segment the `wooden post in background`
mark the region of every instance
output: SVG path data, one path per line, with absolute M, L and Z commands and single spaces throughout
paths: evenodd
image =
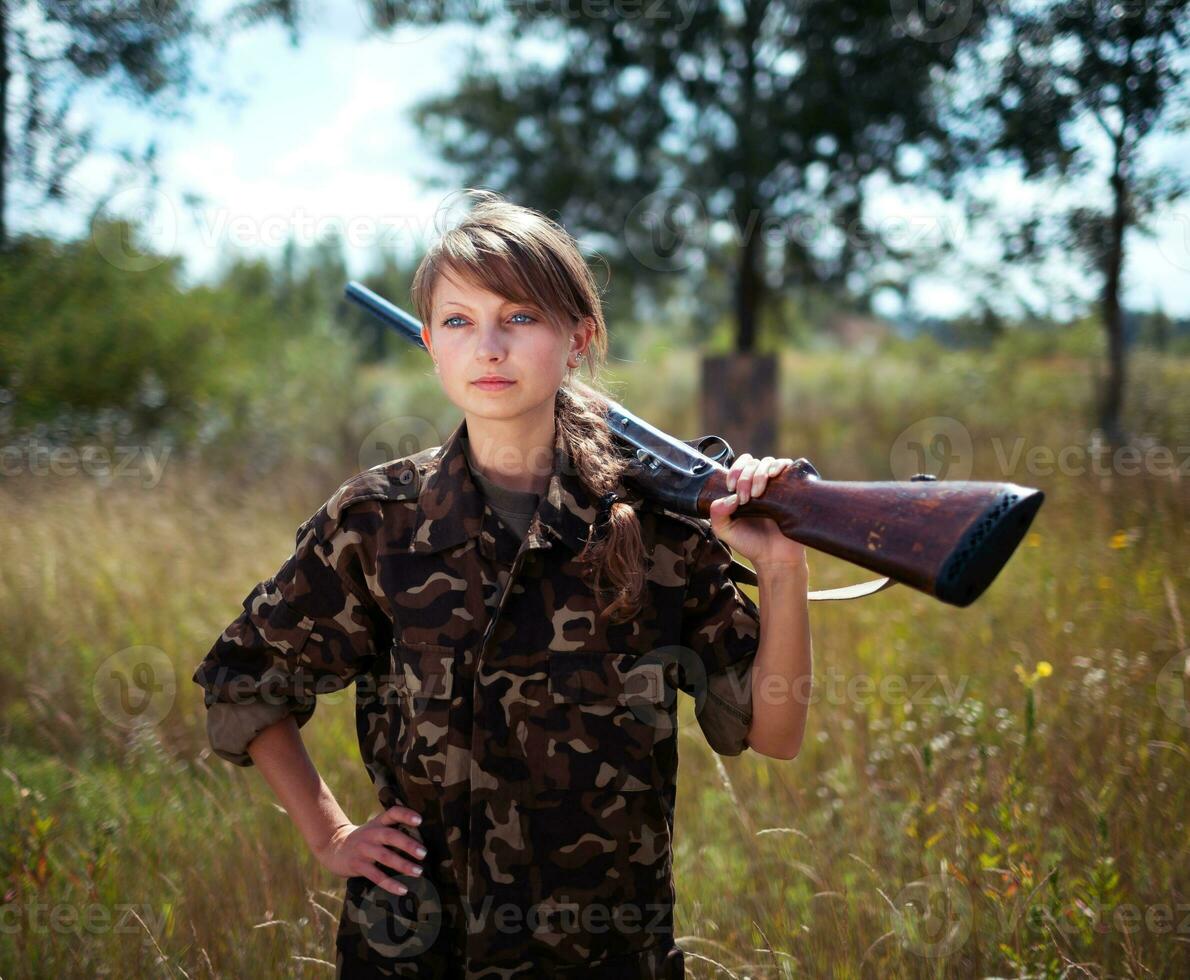
M 701 376 L 702 407 L 700 435 L 712 434 L 725 438 L 737 455 L 746 452 L 759 459 L 766 455 L 778 456 L 777 437 L 778 433 L 777 362 L 776 354 L 733 353 L 703 357 Z

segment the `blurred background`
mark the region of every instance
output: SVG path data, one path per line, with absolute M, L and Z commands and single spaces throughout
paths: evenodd
M 423 353 L 342 299 L 354 278 L 410 311 L 410 277 L 426 247 L 458 214 L 460 188 L 486 186 L 555 217 L 579 239 L 602 285 L 612 350 L 600 382 L 634 412 L 684 440 L 715 431 L 741 452 L 808 457 L 827 480 L 899 480 L 917 472 L 1043 488 L 1047 499 L 1023 544 L 981 600 L 960 610 L 902 586 L 860 601 L 812 603 L 816 685 L 805 746 L 795 761 L 711 753 L 684 698 L 675 860 L 679 934 L 693 977 L 1190 975 L 1190 674 L 1185 618 L 1190 406 L 1190 4 L 1173 2 L 881 0 L 0 0 L 0 670 L 0 976 L 331 976 L 342 884 L 317 864 L 258 775 L 210 754 L 194 669 L 250 590 L 288 557 L 296 527 L 354 472 L 442 441 L 459 421 Z M 357 824 L 376 810 L 355 742 L 351 694 L 334 694 L 303 733 L 322 774 Z M 811 551 L 811 589 L 852 583 L 871 573 Z

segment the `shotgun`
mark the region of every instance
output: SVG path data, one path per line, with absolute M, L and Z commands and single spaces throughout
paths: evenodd
M 840 588 L 808 592 L 809 599 L 852 599 L 902 583 L 952 605 L 966 608 L 986 590 L 1020 543 L 1045 497 L 1041 490 L 1010 483 L 940 480 L 922 472 L 904 481 L 826 481 L 804 456 L 767 484 L 764 495 L 738 507 L 732 516 L 763 516 L 773 519 L 788 538 L 885 576 L 879 579 Z M 607 403 L 607 422 L 630 463 L 623 481 L 648 498 L 687 516 L 709 519 L 711 501 L 727 494 L 726 476 L 735 455 L 725 439 L 711 435 L 684 442 L 654 427 L 614 400 L 583 385 L 583 394 Z M 354 280 L 344 290 L 347 298 L 398 331 L 405 339 L 424 350 L 419 320 Z M 759 581 L 753 570 L 733 559 L 732 578 L 754 585 Z

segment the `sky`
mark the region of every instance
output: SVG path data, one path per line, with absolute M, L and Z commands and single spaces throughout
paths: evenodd
M 428 189 L 423 180 L 446 169 L 420 143 L 407 113 L 414 104 L 433 94 L 449 92 L 465 65 L 470 41 L 511 61 L 556 59 L 560 52 L 536 41 L 512 51 L 496 37 L 459 27 L 407 27 L 388 35 L 371 30 L 363 15 L 364 0 L 320 0 L 306 6 L 312 16 L 296 49 L 280 25 L 259 26 L 233 37 L 222 52 L 198 58 L 199 76 L 213 82 L 213 91 L 187 102 L 188 118 L 169 122 L 95 91 L 77 101 L 75 122 L 96 124 L 101 146 L 142 145 L 156 136 L 162 182 L 156 190 L 121 180 L 119 163 L 109 154 L 94 154 L 75 170 L 70 183 L 78 199 L 71 207 L 32 206 L 18 198 L 10 209 L 9 222 L 15 230 L 38 228 L 73 238 L 86 233 L 93 206 L 100 214 L 144 217 L 150 246 L 185 257 L 184 280 L 191 284 L 211 278 L 237 250 L 277 258 L 288 237 L 309 246 L 329 227 L 342 232 L 349 274 L 357 279 L 377 264 L 380 249 L 416 260 L 451 213 L 447 190 Z M 1159 218 L 1156 240 L 1134 239 L 1125 273 L 1126 304 L 1190 317 L 1190 200 L 1184 200 Z M 871 217 L 904 244 L 929 243 L 947 235 L 972 258 L 991 254 L 979 233 L 964 227 L 957 205 L 902 188 L 883 188 L 869 199 Z M 917 315 L 949 317 L 967 311 L 971 292 L 952 268 L 914 280 L 910 309 Z M 1031 200 L 1061 200 L 1102 193 L 1102 182 L 1068 187 L 1025 185 L 1007 170 L 990 173 L 984 184 L 1000 210 L 1018 209 Z M 1092 296 L 1096 283 L 1078 263 L 1066 259 L 1045 270 L 1046 290 L 1031 291 L 1039 301 L 1059 282 L 1077 295 Z M 1153 156 L 1190 168 L 1190 135 L 1154 141 Z M 890 294 L 879 298 L 877 311 L 892 316 L 906 312 Z M 218 15 L 232 0 L 204 0 L 207 17 Z M 1031 288 L 1022 275 L 1015 281 L 1028 296 Z

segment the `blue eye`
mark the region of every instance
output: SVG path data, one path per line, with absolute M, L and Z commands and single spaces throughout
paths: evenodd
M 512 315 L 512 317 L 523 317 L 527 319 L 521 322 L 536 322 L 536 319 L 530 314 L 523 312 L 519 312 Z M 464 319 L 461 316 L 453 315 L 442 321 L 442 325 L 450 328 L 452 320 Z

